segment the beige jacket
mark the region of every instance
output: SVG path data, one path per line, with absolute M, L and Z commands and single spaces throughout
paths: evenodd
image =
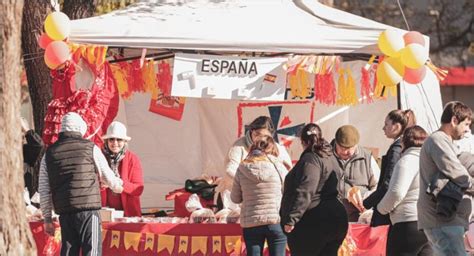
M 248 149 L 245 142 L 245 136 L 238 139 L 232 146 L 228 153 L 225 164 L 225 169 L 224 184 L 225 184 L 222 188 L 216 189 L 219 191 L 227 189 L 231 190 L 233 182 L 234 177 L 238 168 L 241 162 L 247 157 L 248 153 Z M 278 148 L 279 154 L 278 159 L 286 164 L 291 167 L 292 165 L 291 157 L 289 155 L 285 147 L 279 144 L 276 144 Z
M 282 194 L 282 187 L 287 171 L 283 164 L 275 157 L 269 156 L 269 159 L 250 163 L 244 162 L 240 164 L 234 179 L 231 195 L 231 199 L 234 203 L 241 204 L 241 210 L 240 223 L 243 228 L 272 224 L 278 224 L 280 221 L 279 212 Z

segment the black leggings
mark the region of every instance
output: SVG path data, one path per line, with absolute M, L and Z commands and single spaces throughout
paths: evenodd
M 386 250 L 386 256 L 424 256 L 433 255 L 433 252 L 423 231 L 418 230 L 417 225 L 417 221 L 413 221 L 409 222 L 403 222 L 397 223 L 389 227 Z

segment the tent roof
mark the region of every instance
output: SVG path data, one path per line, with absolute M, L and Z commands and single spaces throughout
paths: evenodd
M 376 44 L 379 34 L 389 26 L 326 6 L 314 0 L 177 0 L 173 1 L 159 0 L 147 0 L 113 12 L 100 16 L 72 21 L 72 29 L 70 37 L 71 42 L 97 44 L 121 47 L 220 51 L 285 53 L 316 54 L 320 53 L 331 54 L 355 53 L 360 54 L 379 54 Z

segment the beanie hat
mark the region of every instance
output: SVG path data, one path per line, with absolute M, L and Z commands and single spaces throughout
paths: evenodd
M 356 146 L 359 142 L 359 138 L 360 138 L 358 130 L 353 126 L 351 125 L 344 125 L 339 128 L 336 132 L 335 139 L 337 144 L 343 147 L 348 148 Z
M 84 136 L 87 130 L 87 125 L 86 123 L 80 115 L 74 112 L 67 112 L 63 117 L 61 123 L 61 128 L 60 132 L 72 131 L 73 132 L 80 132 L 82 136 Z

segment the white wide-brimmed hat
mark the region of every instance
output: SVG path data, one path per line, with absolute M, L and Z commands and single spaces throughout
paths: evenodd
M 109 126 L 107 130 L 107 132 L 103 137 L 102 135 L 102 139 L 116 138 L 125 140 L 126 141 L 132 140 L 131 139 L 131 137 L 127 136 L 127 130 L 124 124 L 120 122 L 116 121 L 113 121 Z

